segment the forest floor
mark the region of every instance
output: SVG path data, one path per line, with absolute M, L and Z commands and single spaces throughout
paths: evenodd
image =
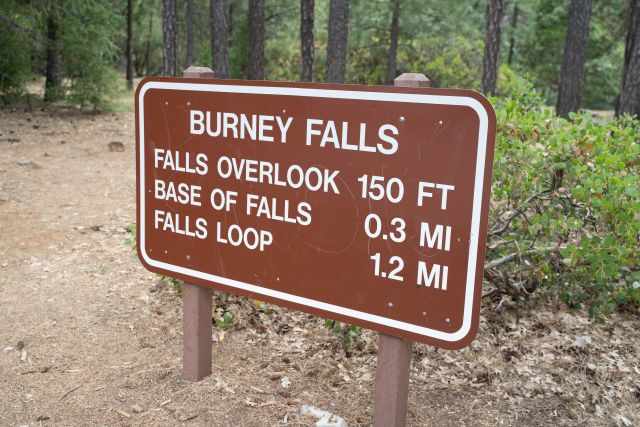
M 234 320 L 227 330 L 216 329 L 212 338 L 213 376 L 195 384 L 181 379 L 182 315 L 179 290 L 143 269 L 131 247 L 127 226 L 135 221 L 134 114 L 127 112 L 96 115 L 69 110 L 39 111 L 0 111 L 0 425 L 203 425 L 226 426 L 314 426 L 315 418 L 300 413 L 302 405 L 311 405 L 343 417 L 350 426 L 371 425 L 376 353 L 376 334 L 366 330 L 348 348 L 316 317 L 239 298 L 215 295 L 216 308 L 234 313 Z M 408 426 L 640 426 L 640 318 L 616 313 L 603 323 L 592 322 L 584 312 L 572 312 L 548 299 L 520 307 L 485 297 L 478 340 L 462 351 L 441 351 L 425 345 L 414 345 L 409 401 Z M 109 142 L 122 142 L 125 151 L 110 151 Z

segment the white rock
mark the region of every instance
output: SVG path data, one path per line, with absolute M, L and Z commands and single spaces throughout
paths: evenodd
M 318 419 L 316 423 L 316 427 L 348 427 L 346 421 L 342 418 L 327 411 L 318 408 L 311 405 L 303 405 L 300 410 L 301 415 L 310 415 Z
M 577 336 L 574 342 L 574 345 L 579 348 L 585 348 L 589 345 L 591 344 L 592 340 L 590 336 Z
M 622 415 L 618 415 L 615 419 L 617 425 L 623 427 L 631 427 L 633 424 L 631 420 L 630 420 L 626 417 Z
M 290 379 L 286 376 L 285 376 L 281 378 L 280 382 L 282 387 L 284 388 L 288 388 L 291 384 L 291 383 Z

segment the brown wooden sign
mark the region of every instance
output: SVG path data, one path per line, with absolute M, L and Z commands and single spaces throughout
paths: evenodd
M 151 78 L 141 81 L 136 96 L 138 253 L 147 269 L 192 283 L 244 295 L 453 350 L 471 343 L 478 326 L 496 118 L 489 103 L 475 91 L 221 80 Z

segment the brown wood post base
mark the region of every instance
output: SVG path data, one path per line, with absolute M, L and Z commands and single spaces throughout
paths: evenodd
M 212 371 L 212 289 L 186 283 L 182 287 L 183 309 L 183 378 L 190 381 L 198 381 L 210 375 Z M 189 78 L 214 78 L 214 73 L 210 68 L 204 67 L 190 66 L 183 72 L 183 76 Z
M 374 416 L 374 427 L 403 427 L 406 423 L 410 365 L 412 352 L 412 343 L 403 339 L 380 333 L 379 338 L 379 343 L 375 385 Z M 432 84 L 425 75 L 417 73 L 405 73 L 394 79 L 394 87 L 428 87 Z
M 381 333 L 379 337 L 378 353 L 375 384 L 374 427 L 405 427 L 407 408 L 409 381 L 409 371 L 411 359 L 412 343 L 408 341 Z
M 190 381 L 198 381 L 212 374 L 212 293 L 210 289 L 195 285 L 185 283 L 182 288 L 183 308 L 183 378 Z

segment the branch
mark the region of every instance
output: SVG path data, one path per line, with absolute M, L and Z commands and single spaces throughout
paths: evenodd
M 537 254 L 541 254 L 554 251 L 560 248 L 556 246 L 551 247 L 539 248 L 532 249 L 522 252 L 515 252 L 502 257 L 491 261 L 485 264 L 484 270 L 486 270 L 495 268 L 511 261 L 518 257 L 523 256 Z
M 523 210 L 528 204 L 546 194 L 550 191 L 546 190 L 535 194 L 531 196 L 527 199 L 519 206 L 513 209 L 511 214 L 505 219 L 502 226 L 498 229 L 495 228 L 489 232 L 489 236 L 499 235 L 505 232 L 508 228 L 512 220 L 516 217 L 520 215 L 524 217 L 525 221 L 529 222 L 527 217 Z

